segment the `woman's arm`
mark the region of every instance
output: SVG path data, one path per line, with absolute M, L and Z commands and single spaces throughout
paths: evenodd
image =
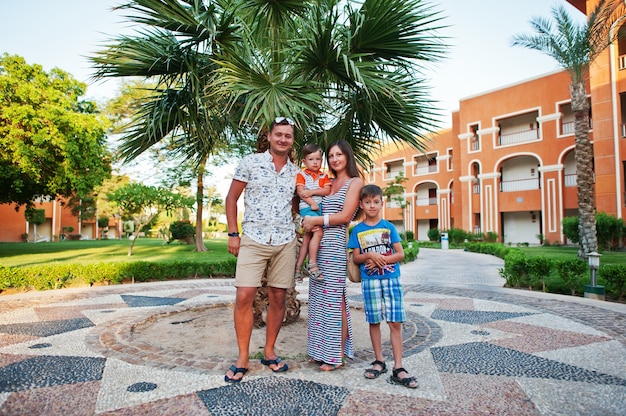
M 347 191 L 342 211 L 334 214 L 321 216 L 306 216 L 302 224 L 306 232 L 312 231 L 314 227 L 326 225 L 335 225 L 348 224 L 351 220 L 359 205 L 359 197 L 360 191 L 363 185 L 363 180 L 357 177 L 353 179 Z M 324 224 L 325 218 L 328 218 L 328 224 Z

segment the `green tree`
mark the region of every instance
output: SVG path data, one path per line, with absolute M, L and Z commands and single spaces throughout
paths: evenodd
M 130 216 L 134 223 L 134 229 L 128 253 L 128 257 L 132 255 L 132 250 L 139 233 L 145 225 L 149 223 L 161 212 L 171 213 L 178 208 L 189 207 L 193 205 L 194 199 L 189 197 L 183 196 L 163 188 L 159 188 L 136 183 L 130 183 L 122 187 L 115 189 L 112 193 L 107 195 L 109 201 L 116 204 L 124 214 Z
M 80 100 L 87 86 L 77 81 L 69 74 L 57 68 L 46 73 L 40 65 L 29 65 L 22 57 L 4 54 L 0 58 L 0 190 L 0 202 L 21 205 L 30 205 L 35 198 L 41 196 L 85 197 L 110 174 L 110 157 L 106 149 L 105 136 L 106 120 L 97 114 L 95 103 Z
M 532 35 L 519 34 L 513 38 L 513 45 L 539 51 L 555 59 L 561 67 L 567 71 L 571 78 L 570 90 L 572 110 L 575 116 L 575 156 L 577 179 L 579 214 L 580 255 L 586 258 L 588 253 L 598 251 L 595 212 L 595 195 L 593 171 L 593 147 L 589 139 L 589 116 L 590 104 L 587 98 L 586 85 L 590 64 L 618 38 L 619 31 L 615 24 L 621 24 L 626 12 L 625 3 L 620 0 L 601 0 L 589 15 L 585 24 L 577 24 L 562 5 L 552 7 L 552 20 L 535 16 L 529 21 L 536 34 Z
M 383 194 L 388 200 L 396 203 L 401 210 L 401 215 L 404 219 L 404 212 L 406 208 L 407 204 L 406 200 L 404 184 L 408 179 L 405 177 L 403 172 L 400 172 L 394 179 L 390 184 L 383 189 Z

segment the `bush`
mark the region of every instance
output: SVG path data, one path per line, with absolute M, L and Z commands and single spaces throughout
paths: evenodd
M 184 221 L 176 221 L 171 224 L 169 228 L 171 235 L 170 242 L 174 240 L 178 240 L 184 242 L 188 244 L 194 244 L 195 228 L 188 220 Z
M 576 295 L 576 293 L 580 288 L 583 276 L 585 275 L 588 270 L 587 262 L 577 257 L 576 258 L 564 259 L 560 259 L 556 261 L 555 266 L 557 272 L 561 280 L 563 280 L 567 285 L 570 291 L 571 295 Z
M 162 262 L 158 263 L 146 262 L 112 263 L 84 264 L 69 264 L 22 267 L 0 267 L 0 290 L 15 289 L 30 290 L 28 289 L 44 290 L 55 289 L 78 285 L 111 284 L 118 284 L 125 280 L 131 280 L 138 282 L 199 277 L 231 277 L 235 275 L 236 259 L 234 258 L 223 262 L 210 264 L 189 262 Z
M 606 283 L 606 292 L 621 302 L 623 301 L 626 294 L 626 265 L 620 265 L 601 265 L 598 271 L 598 279 L 603 279 Z
M 573 216 L 569 217 L 565 217 L 562 222 L 563 228 L 563 232 L 569 243 L 578 244 L 580 241 L 579 237 L 578 224 L 578 217 Z
M 596 214 L 596 224 L 598 243 L 601 248 L 609 250 L 618 246 L 622 235 L 624 224 L 623 220 L 607 214 L 603 212 Z
M 546 292 L 546 279 L 550 274 L 552 267 L 552 261 L 549 257 L 541 256 L 536 256 L 528 259 L 528 264 L 530 268 L 531 280 L 531 284 L 535 289 L 540 287 L 543 292 Z
M 448 232 L 449 240 L 451 244 L 460 245 L 464 243 L 465 239 L 472 240 L 473 238 L 472 234 L 460 229 L 453 228 L 448 230 Z
M 531 271 L 528 259 L 520 250 L 512 250 L 504 259 L 504 268 L 500 269 L 499 270 L 501 276 L 506 279 L 507 287 L 519 288 L 522 287 L 531 287 L 530 277 Z
M 402 244 L 404 253 L 404 258 L 403 263 L 407 263 L 415 260 L 416 259 L 419 252 L 419 247 L 416 243 L 411 243 L 411 247 L 410 248 L 408 243 L 402 240 Z
M 439 241 L 440 239 L 440 233 L 438 229 L 436 228 L 432 228 L 428 230 L 427 234 L 429 241 Z
M 414 232 L 409 230 L 407 230 L 406 233 L 406 240 L 409 241 L 415 241 Z

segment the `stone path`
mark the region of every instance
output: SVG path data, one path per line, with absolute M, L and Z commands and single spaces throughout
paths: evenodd
M 389 383 L 388 373 L 375 380 L 366 380 L 362 374 L 372 356 L 367 329 L 360 310 L 362 303 L 359 285 L 349 283 L 348 289 L 354 317 L 356 357 L 335 372 L 323 372 L 305 359 L 306 307 L 299 323 L 281 332 L 278 349 L 291 368 L 287 373 L 274 374 L 255 359 L 243 382 L 232 386 L 224 382 L 222 376 L 237 354 L 229 311 L 235 294 L 231 279 L 192 280 L 28 293 L 0 297 L 0 415 L 151 415 L 170 414 L 193 415 L 457 415 L 480 414 L 509 415 L 623 415 L 626 403 L 626 305 L 580 298 L 505 289 L 497 271 L 503 262 L 495 257 L 460 251 L 421 249 L 418 260 L 402 267 L 408 319 L 404 326 L 404 365 L 419 378 L 420 386 L 415 391 Z M 253 351 L 258 355 L 263 333 L 253 336 Z M 307 301 L 308 285 L 298 285 L 301 300 Z M 390 346 L 384 345 L 387 364 L 392 365 Z

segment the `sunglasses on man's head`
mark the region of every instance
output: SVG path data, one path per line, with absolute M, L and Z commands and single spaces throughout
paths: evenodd
M 278 117 L 276 117 L 274 121 L 275 124 L 288 124 L 292 126 L 295 124 L 293 120 L 289 118 L 280 116 Z

